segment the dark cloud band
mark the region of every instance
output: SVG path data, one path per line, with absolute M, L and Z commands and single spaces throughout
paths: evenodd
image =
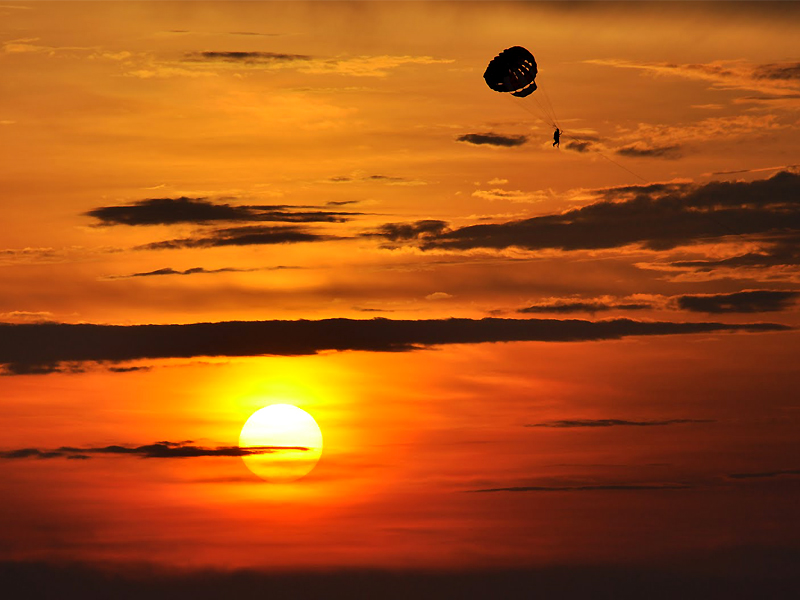
M 527 137 L 523 135 L 514 136 L 491 133 L 470 133 L 457 137 L 455 141 L 463 142 L 475 145 L 486 145 L 504 147 L 510 147 L 521 146 L 527 142 Z
M 566 428 L 600 428 L 622 426 L 644 427 L 663 426 L 678 424 L 710 423 L 715 421 L 704 419 L 676 419 L 645 421 L 638 421 L 614 419 L 577 419 L 575 420 L 559 420 L 525 425 L 525 427 Z
M 0 459 L 44 459 L 63 458 L 76 460 L 85 460 L 97 455 L 123 455 L 136 456 L 144 458 L 186 458 L 209 457 L 236 457 L 278 453 L 282 451 L 308 451 L 309 448 L 301 446 L 257 446 L 249 447 L 227 446 L 211 448 L 193 445 L 189 442 L 178 442 L 160 441 L 152 444 L 137 446 L 112 445 L 101 447 L 60 447 L 56 449 L 48 450 L 33 448 L 27 448 L 5 451 L 0 451 Z
M 5 364 L 6 374 L 41 374 L 61 369 L 59 365 L 89 361 L 117 362 L 141 359 L 180 358 L 208 356 L 305 355 L 326 351 L 407 351 L 436 345 L 518 341 L 567 342 L 611 340 L 631 336 L 675 335 L 720 332 L 773 332 L 791 329 L 784 325 L 768 323 L 730 324 L 707 322 L 694 323 L 652 322 L 618 319 L 602 321 L 486 318 L 487 319 L 405 320 L 374 319 L 370 320 L 333 319 L 314 321 L 264 321 L 205 323 L 178 325 L 137 325 L 131 326 L 80 324 L 0 324 L 0 364 Z

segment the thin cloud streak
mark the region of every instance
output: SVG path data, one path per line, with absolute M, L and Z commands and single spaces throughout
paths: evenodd
M 254 446 L 250 447 L 224 446 L 213 448 L 192 445 L 192 442 L 178 442 L 160 441 L 152 444 L 137 446 L 112 445 L 100 447 L 71 447 L 63 446 L 56 449 L 46 450 L 35 448 L 27 448 L 4 451 L 0 451 L 0 459 L 12 460 L 27 459 L 46 459 L 63 458 L 75 460 L 86 460 L 98 455 L 122 455 L 137 456 L 143 458 L 158 458 L 163 459 L 178 458 L 217 457 L 236 457 L 278 453 L 282 451 L 308 451 L 309 447 L 299 446 Z
M 534 428 L 601 428 L 621 426 L 646 427 L 663 426 L 678 424 L 687 424 L 710 423 L 716 422 L 714 420 L 704 419 L 675 419 L 644 421 L 639 421 L 615 419 L 576 419 L 574 420 L 558 420 L 525 425 L 525 427 Z
M 254 222 L 275 221 L 301 223 L 321 222 L 330 223 L 340 223 L 362 213 L 340 212 L 320 210 L 309 211 L 286 205 L 234 205 L 210 201 L 205 198 L 191 198 L 183 196 L 178 198 L 158 198 L 141 200 L 128 205 L 99 207 L 86 212 L 85 215 L 95 217 L 104 226 L 118 225 L 139 226 L 181 224 L 205 224 L 219 222 Z
M 604 491 L 651 491 L 674 490 L 683 490 L 694 489 L 694 486 L 683 484 L 602 484 L 600 485 L 558 486 L 521 486 L 468 490 L 469 493 L 487 493 L 510 492 L 514 493 L 525 492 L 581 492 Z

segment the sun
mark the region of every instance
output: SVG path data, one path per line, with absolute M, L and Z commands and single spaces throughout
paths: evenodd
M 314 418 L 307 412 L 291 404 L 274 404 L 254 412 L 245 423 L 240 433 L 239 447 L 254 452 L 242 457 L 245 464 L 255 475 L 269 482 L 278 483 L 295 481 L 303 477 L 313 470 L 320 458 L 323 446 L 322 433 Z

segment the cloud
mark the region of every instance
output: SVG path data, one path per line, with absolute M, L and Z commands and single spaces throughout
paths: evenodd
M 444 300 L 448 299 L 453 298 L 453 295 L 445 292 L 435 292 L 425 296 L 425 299 L 431 301 Z
M 298 451 L 306 451 L 310 448 L 298 446 L 257 446 L 249 447 L 227 446 L 212 448 L 191 445 L 191 442 L 178 442 L 160 441 L 152 444 L 137 446 L 112 445 L 101 447 L 62 447 L 51 450 L 42 450 L 34 448 L 28 448 L 5 451 L 0 451 L 0 459 L 6 459 L 10 460 L 31 458 L 44 459 L 60 458 L 77 459 L 87 459 L 97 455 L 130 455 L 145 458 L 185 458 L 208 457 L 235 457 L 276 453 L 287 450 Z
M 323 183 L 344 184 L 371 182 L 384 183 L 391 186 L 414 186 L 427 185 L 427 182 L 419 180 L 402 177 L 377 174 L 371 175 L 356 174 L 349 176 L 337 176 L 326 179 L 322 181 Z M 325 205 L 340 205 L 361 202 L 356 200 L 352 201 L 328 202 Z
M 478 493 L 519 492 L 560 492 L 591 491 L 648 491 L 679 490 L 694 489 L 694 486 L 683 484 L 669 484 L 612 484 L 590 485 L 566 486 L 521 486 L 468 490 L 469 492 Z
M 628 302 L 598 301 L 573 301 L 557 299 L 553 301 L 543 302 L 520 309 L 516 312 L 529 314 L 546 313 L 550 313 L 565 314 L 577 312 L 587 312 L 591 313 L 615 310 L 643 310 L 655 308 L 653 304 L 648 302 Z
M 205 51 L 189 53 L 184 56 L 184 61 L 195 62 L 216 62 L 233 63 L 256 64 L 264 64 L 301 61 L 308 61 L 313 58 L 307 55 L 269 52 L 255 51 Z
M 788 326 L 771 323 L 729 324 L 709 322 L 659 322 L 619 319 L 600 321 L 533 319 L 454 319 L 445 320 L 331 319 L 323 320 L 227 322 L 172 325 L 20 324 L 0 324 L 0 365 L 5 365 L 5 375 L 47 373 L 62 365 L 91 361 L 115 363 L 140 359 L 185 358 L 207 356 L 309 355 L 325 351 L 409 351 L 437 345 L 520 341 L 567 342 L 614 340 L 630 336 L 677 335 L 733 332 L 776 332 L 790 330 Z
M 778 470 L 762 472 L 734 473 L 728 475 L 729 478 L 736 479 L 753 479 L 772 478 L 788 476 L 800 476 L 800 469 L 791 469 L 787 470 Z
M 504 147 L 513 147 L 522 145 L 527 142 L 527 136 L 521 135 L 515 136 L 498 134 L 489 132 L 491 133 L 475 133 L 465 134 L 456 138 L 456 141 L 469 143 L 475 145 L 486 145 Z
M 800 297 L 800 291 L 768 290 L 750 290 L 740 292 L 721 294 L 683 295 L 674 297 L 674 302 L 679 309 L 710 314 L 774 312 L 788 310 Z
M 742 60 L 732 61 L 716 61 L 709 63 L 692 63 L 686 64 L 664 63 L 639 63 L 631 61 L 614 59 L 594 59 L 583 62 L 599 65 L 639 70 L 655 76 L 671 76 L 710 82 L 712 89 L 726 89 L 751 90 L 780 95 L 788 89 L 793 89 L 797 84 L 796 80 L 800 79 L 800 63 L 793 62 L 781 63 L 752 64 Z
M 180 275 L 184 276 L 202 274 L 211 274 L 235 272 L 246 272 L 297 269 L 300 267 L 280 266 L 273 267 L 247 268 L 241 268 L 227 267 L 215 269 L 208 269 L 201 267 L 196 267 L 183 270 L 178 270 L 168 267 L 146 272 L 140 272 L 127 275 L 108 276 L 104 279 L 125 279 L 143 277 L 174 275 Z
M 232 246 L 263 245 L 325 241 L 340 239 L 334 236 L 313 233 L 298 227 L 260 226 L 250 226 L 221 229 L 215 230 L 207 234 L 199 234 L 194 237 L 175 239 L 152 243 L 137 247 L 137 249 L 152 250 L 187 248 L 202 248 Z
M 213 202 L 203 198 L 161 198 L 141 200 L 129 205 L 100 207 L 84 213 L 99 220 L 101 225 L 127 225 L 131 226 L 150 225 L 164 225 L 184 223 L 201 224 L 219 222 L 255 222 L 272 221 L 295 222 L 345 222 L 349 217 L 360 213 L 321 211 L 299 211 L 294 207 L 283 205 L 234 205 Z
M 439 59 L 428 56 L 396 56 L 386 55 L 341 57 L 316 57 L 300 54 L 252 51 L 203 51 L 188 53 L 183 57 L 182 64 L 202 64 L 206 66 L 216 65 L 267 68 L 294 68 L 306 74 L 338 74 L 359 77 L 386 77 L 390 70 L 406 65 L 452 64 L 453 59 Z
M 532 203 L 544 201 L 549 195 L 545 192 L 539 192 L 531 193 L 520 190 L 506 190 L 498 188 L 487 190 L 477 190 L 472 193 L 472 196 L 492 201 L 498 201 L 503 200 L 518 203 Z
M 593 150 L 595 146 L 594 146 L 593 142 L 586 140 L 570 140 L 565 144 L 565 148 L 576 152 L 583 153 L 589 152 Z
M 409 240 L 419 240 L 437 235 L 444 231 L 447 226 L 446 222 L 439 220 L 421 220 L 410 223 L 388 223 L 381 226 L 376 231 L 363 234 L 367 236 L 381 237 L 394 242 Z
M 616 154 L 629 157 L 652 157 L 659 158 L 676 159 L 682 156 L 681 148 L 679 145 L 657 146 L 649 147 L 643 144 L 633 144 L 615 150 Z
M 679 424 L 710 423 L 714 422 L 713 420 L 703 419 L 676 419 L 645 421 L 639 421 L 612 419 L 578 419 L 574 420 L 559 420 L 525 425 L 525 427 L 566 428 L 589 428 L 625 426 L 641 427 L 664 426 Z
M 36 322 L 51 321 L 54 314 L 48 311 L 9 311 L 11 312 L 0 313 L 0 319 L 8 319 L 24 321 L 32 321 Z
M 519 597 L 521 590 L 535 590 L 537 596 L 562 600 L 611 597 L 617 600 L 639 600 L 644 596 L 652 600 L 709 598 L 787 598 L 797 596 L 800 580 L 797 574 L 798 551 L 795 546 L 767 545 L 755 542 L 732 547 L 719 544 L 692 550 L 687 547 L 655 562 L 643 560 L 589 564 L 581 559 L 540 561 L 538 566 L 515 566 L 511 563 L 490 562 L 483 567 L 437 568 L 433 565 L 415 568 L 336 568 L 299 570 L 207 568 L 169 568 L 161 564 L 136 565 L 122 562 L 114 570 L 98 562 L 15 560 L 0 561 L 0 577 L 6 590 L 24 590 L 25 600 L 50 600 L 64 590 L 80 591 L 82 599 L 132 598 L 165 599 L 252 598 L 261 591 L 268 590 L 270 598 L 381 598 L 387 600 L 414 598 L 418 600 L 508 598 Z M 407 529 L 384 529 L 383 534 L 425 536 L 431 529 L 415 526 Z M 223 483 L 232 479 L 213 478 L 205 481 Z
M 753 76 L 757 79 L 782 80 L 796 80 L 800 81 L 800 62 L 792 63 L 772 63 L 759 65 L 753 71 Z
M 751 181 L 695 183 L 669 183 L 613 188 L 594 192 L 601 201 L 560 213 L 501 223 L 472 225 L 452 230 L 442 222 L 423 236 L 409 235 L 399 239 L 412 241 L 422 249 L 469 250 L 480 248 L 501 249 L 515 247 L 527 250 L 555 249 L 564 251 L 618 248 L 634 244 L 651 250 L 665 250 L 733 235 L 743 238 L 749 234 L 755 240 L 800 233 L 800 174 L 781 172 L 768 179 Z M 404 224 L 392 224 L 386 233 L 402 230 Z

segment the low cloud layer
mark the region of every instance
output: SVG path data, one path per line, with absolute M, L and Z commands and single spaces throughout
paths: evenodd
M 588 300 L 584 301 L 555 300 L 536 304 L 518 310 L 517 312 L 527 314 L 549 313 L 550 314 L 566 314 L 578 312 L 586 312 L 590 313 L 603 312 L 615 310 L 645 310 L 653 308 L 653 304 L 648 302 L 621 302 L 595 301 Z
M 233 246 L 264 245 L 327 241 L 338 239 L 334 236 L 314 233 L 304 228 L 289 226 L 249 226 L 219 229 L 206 233 L 200 233 L 192 237 L 180 238 L 147 244 L 137 248 L 144 250 L 155 250 L 189 248 L 203 248 Z
M 770 323 L 730 324 L 708 322 L 704 323 L 648 322 L 623 319 L 601 321 L 485 318 L 487 319 L 405 320 L 374 319 L 370 320 L 333 319 L 314 321 L 265 321 L 204 323 L 181 325 L 136 325 L 132 326 L 77 324 L 0 324 L 0 365 L 5 365 L 5 374 L 44 374 L 90 361 L 115 363 L 140 359 L 179 358 L 210 356 L 306 355 L 326 351 L 408 351 L 437 345 L 519 341 L 564 342 L 611 340 L 632 336 L 675 335 L 732 332 L 772 332 L 790 330 L 787 326 Z
M 205 224 L 221 222 L 255 222 L 274 221 L 298 223 L 324 222 L 331 223 L 344 222 L 357 213 L 322 210 L 298 210 L 305 207 L 295 207 L 287 205 L 236 205 L 211 201 L 205 198 L 180 197 L 147 199 L 126 205 L 106 206 L 93 209 L 84 214 L 96 218 L 102 226 L 121 225 L 136 226 L 182 224 Z
M 634 145 L 625 146 L 616 150 L 616 154 L 628 157 L 638 157 L 657 158 L 676 159 L 682 156 L 681 146 L 677 145 L 657 146 L 648 146 L 640 144 L 632 144 Z
M 562 428 L 601 428 L 623 426 L 642 427 L 665 426 L 679 424 L 711 423 L 714 420 L 700 419 L 672 419 L 662 420 L 640 421 L 613 419 L 577 419 L 573 420 L 558 420 L 540 423 L 524 425 L 527 427 Z
M 5 451 L 0 451 L 0 459 L 14 460 L 23 459 L 44 459 L 63 458 L 77 460 L 84 460 L 101 455 L 120 455 L 137 456 L 143 458 L 185 458 L 208 457 L 239 457 L 244 456 L 276 453 L 287 450 L 296 451 L 306 451 L 310 448 L 298 446 L 259 446 L 249 447 L 227 446 L 211 448 L 193 445 L 191 441 L 179 442 L 160 441 L 152 444 L 136 446 L 112 445 L 100 447 L 70 447 L 64 446 L 54 449 L 25 448 Z
M 468 491 L 476 493 L 519 492 L 582 492 L 605 491 L 651 491 L 674 490 L 682 490 L 693 489 L 694 486 L 682 484 L 602 484 L 597 485 L 557 486 L 523 486 L 477 489 Z
M 678 308 L 689 311 L 710 314 L 775 312 L 786 310 L 792 307 L 800 297 L 800 291 L 766 290 L 752 290 L 726 294 L 690 295 L 677 296 L 674 300 Z
M 202 52 L 195 52 L 185 55 L 184 60 L 191 62 L 219 62 L 234 63 L 261 64 L 280 63 L 311 60 L 312 57 L 308 55 L 255 51 L 204 51 Z
M 455 141 L 463 142 L 475 145 L 486 145 L 504 147 L 510 147 L 521 146 L 527 142 L 527 137 L 523 135 L 505 135 L 493 133 L 470 133 L 457 137 Z
M 201 267 L 196 267 L 183 270 L 175 269 L 169 267 L 158 269 L 151 271 L 134 273 L 127 275 L 109 276 L 104 279 L 124 279 L 144 277 L 175 275 L 185 276 L 203 274 L 233 273 L 246 272 L 296 269 L 300 267 L 280 266 L 274 267 L 248 268 L 242 268 L 226 267 L 214 269 L 208 269 Z
M 597 191 L 600 201 L 558 214 L 538 216 L 528 219 L 492 224 L 481 224 L 458 228 L 441 227 L 436 230 L 408 230 L 417 235 L 404 238 L 423 249 L 439 249 L 462 251 L 482 248 L 499 250 L 514 247 L 529 250 L 557 249 L 565 251 L 619 248 L 633 244 L 652 250 L 665 250 L 733 235 L 743 238 L 749 236 L 766 244 L 778 244 L 775 240 L 798 235 L 800 229 L 800 175 L 790 172 L 781 172 L 769 179 L 752 181 L 696 183 L 671 183 L 621 187 Z M 392 224 L 391 232 L 397 230 L 401 224 Z

